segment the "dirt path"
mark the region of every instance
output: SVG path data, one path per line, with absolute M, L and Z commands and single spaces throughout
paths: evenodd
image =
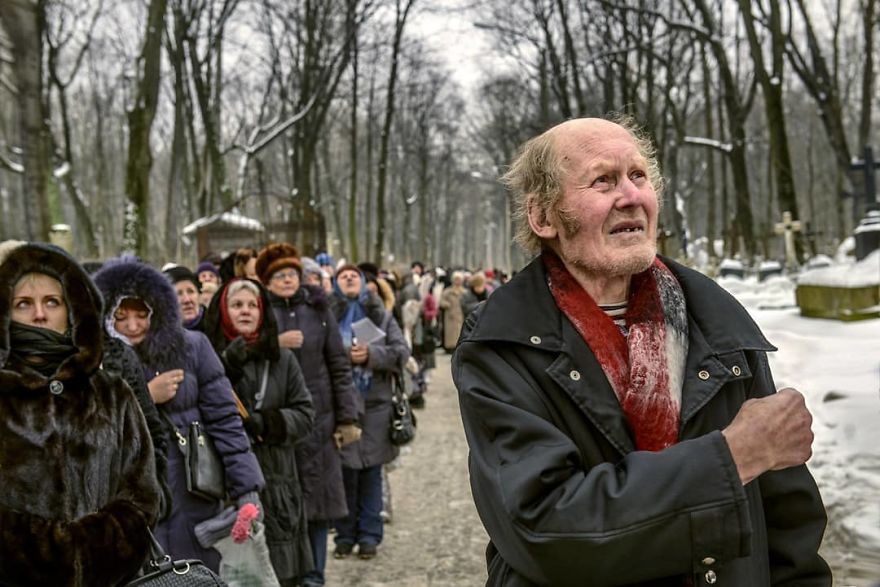
M 459 414 L 457 394 L 450 375 L 450 356 L 439 351 L 437 355 L 437 369 L 433 372 L 425 409 L 417 411 L 418 423 L 417 438 L 397 461 L 397 467 L 389 473 L 392 494 L 393 522 L 385 526 L 385 536 L 376 559 L 364 562 L 356 557 L 340 560 L 332 559 L 332 536 L 326 572 L 327 587 L 359 586 L 368 587 L 464 587 L 484 585 L 487 578 L 483 554 L 487 538 L 472 502 L 467 471 L 467 447 Z

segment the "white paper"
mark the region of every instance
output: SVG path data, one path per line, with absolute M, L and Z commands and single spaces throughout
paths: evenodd
M 367 345 L 378 341 L 385 337 L 386 333 L 376 326 L 372 321 L 367 318 L 362 319 L 352 323 L 352 331 L 358 345 Z

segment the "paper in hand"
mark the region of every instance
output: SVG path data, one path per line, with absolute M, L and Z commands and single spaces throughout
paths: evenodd
M 386 333 L 374 325 L 372 321 L 367 318 L 362 318 L 352 324 L 352 332 L 359 345 L 368 345 L 378 341 L 385 337 Z

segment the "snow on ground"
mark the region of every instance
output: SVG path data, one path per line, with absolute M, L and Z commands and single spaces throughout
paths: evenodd
M 717 280 L 747 308 L 770 342 L 780 349 L 769 356 L 777 388 L 794 387 L 804 394 L 814 420 L 813 456 L 808 465 L 820 488 L 829 516 L 823 553 L 835 569 L 835 585 L 869 585 L 880 578 L 880 431 L 880 319 L 846 322 L 801 317 L 794 301 L 794 284 L 786 278 L 778 277 L 759 283 L 753 279 L 722 278 Z

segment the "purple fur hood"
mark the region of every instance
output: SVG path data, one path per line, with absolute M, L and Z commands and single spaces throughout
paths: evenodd
M 149 330 L 144 340 L 134 348 L 143 362 L 161 371 L 183 368 L 186 346 L 181 316 L 175 291 L 169 279 L 161 272 L 137 258 L 132 256 L 124 256 L 108 260 L 92 278 L 104 297 L 104 323 L 111 336 L 124 339 L 114 328 L 114 314 L 124 298 L 139 298 L 151 309 Z

